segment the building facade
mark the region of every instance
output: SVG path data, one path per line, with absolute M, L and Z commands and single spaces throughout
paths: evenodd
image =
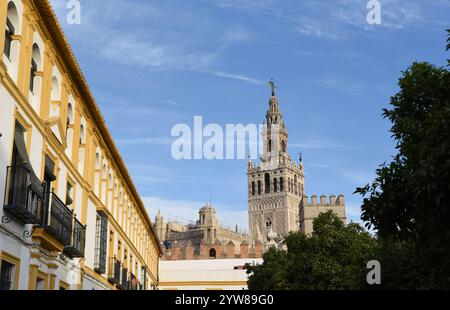
M 0 45 L 3 49 L 0 58 L 0 264 L 1 273 L 0 289 L 151 289 L 157 287 L 159 258 L 162 252 L 150 219 L 123 162 L 48 0 L 0 0 L 0 23 L 6 30 L 0 32 Z
M 305 194 L 305 178 L 304 167 L 301 157 L 298 163 L 292 159 L 288 153 L 288 134 L 279 105 L 279 101 L 275 92 L 275 87 L 272 80 L 272 95 L 269 101 L 269 106 L 264 123 L 263 142 L 263 150 L 259 164 L 255 164 L 250 160 L 248 164 L 248 208 L 250 233 L 252 240 L 258 240 L 267 245 L 271 240 L 281 240 L 290 232 L 300 231 L 306 234 L 313 233 L 313 221 L 320 213 L 331 210 L 337 214 L 342 221 L 346 221 L 344 196 L 340 195 L 337 200 L 335 196 L 331 196 L 328 203 L 325 196 L 321 196 L 320 203 L 317 202 L 317 196 L 312 196 L 312 202 L 308 203 L 308 198 Z
M 184 224 L 174 221 L 165 222 L 163 217 L 159 211 L 155 221 L 155 230 L 164 250 L 163 260 L 207 259 L 210 258 L 234 259 L 242 256 L 247 257 L 262 257 L 262 243 L 256 243 L 251 241 L 248 234 L 241 232 L 237 229 L 233 230 L 220 226 L 216 213 L 215 207 L 208 205 L 199 210 L 199 218 L 195 224 Z

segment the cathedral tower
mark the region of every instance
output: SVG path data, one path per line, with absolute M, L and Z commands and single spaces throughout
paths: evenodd
M 288 153 L 288 132 L 285 126 L 283 118 L 279 108 L 279 102 L 275 92 L 276 87 L 271 80 L 272 95 L 269 101 L 269 106 L 264 124 L 263 139 L 264 149 L 260 159 L 260 165 L 255 165 L 250 161 L 248 167 L 248 200 L 249 226 L 252 239 L 262 241 L 267 241 L 269 232 L 275 233 L 281 238 L 290 232 L 299 230 L 299 214 L 304 192 L 304 170 L 300 159 L 299 163 L 292 160 Z

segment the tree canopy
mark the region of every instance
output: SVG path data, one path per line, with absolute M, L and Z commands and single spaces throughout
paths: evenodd
M 264 256 L 265 264 L 258 266 L 248 266 L 247 272 L 251 275 L 249 282 L 249 288 L 258 290 L 271 289 L 289 289 L 293 290 L 316 289 L 322 290 L 335 289 L 359 289 L 366 280 L 366 263 L 373 258 L 376 245 L 375 239 L 359 225 L 355 224 L 345 225 L 332 211 L 322 214 L 314 220 L 314 232 L 310 237 L 300 233 L 293 233 L 288 236 L 285 241 L 288 251 L 270 249 Z

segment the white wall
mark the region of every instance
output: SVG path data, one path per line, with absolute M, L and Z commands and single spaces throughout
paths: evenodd
M 236 282 L 247 282 L 248 278 L 245 270 L 234 270 L 235 267 L 241 267 L 247 264 L 262 264 L 263 259 L 211 259 L 209 260 L 192 260 L 170 261 L 160 261 L 160 289 L 198 290 L 213 289 L 240 290 L 248 288 L 246 284 L 236 284 Z M 176 284 L 165 285 L 169 282 Z M 190 285 L 185 285 L 188 281 Z

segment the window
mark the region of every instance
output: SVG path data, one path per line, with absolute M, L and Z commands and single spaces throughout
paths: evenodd
M 252 181 L 252 196 L 256 195 L 255 194 L 255 183 L 256 182 Z
M 280 191 L 284 191 L 284 179 L 282 176 L 280 179 Z
M 12 36 L 14 35 L 15 29 L 11 21 L 8 16 L 6 24 L 5 36 L 5 40 L 4 53 L 7 57 L 9 60 L 11 57 L 11 45 L 13 40 Z
M 258 180 L 258 195 L 261 195 L 262 193 L 262 185 L 260 180 Z
M 46 279 L 44 278 L 38 277 L 36 281 L 36 290 L 41 291 L 48 289 L 46 287 Z
M 69 206 L 73 204 L 73 186 L 69 183 L 71 182 L 67 182 L 66 200 L 66 205 Z
M 80 136 L 79 143 L 80 145 L 84 145 L 85 143 L 85 129 L 83 124 L 81 124 L 80 127 Z
M 7 58 L 11 61 L 17 60 L 17 49 L 18 45 L 13 43 L 14 39 L 13 36 L 17 34 L 20 22 L 19 19 L 19 15 L 17 9 L 15 5 L 12 1 L 9 1 L 7 7 L 6 23 L 5 32 L 5 38 L 4 53 Z
M 276 178 L 274 178 L 274 191 L 275 193 L 278 192 L 278 179 Z
M 213 247 L 210 251 L 209 256 L 211 258 L 216 258 L 216 251 Z
M 270 193 L 271 189 L 270 178 L 270 174 L 266 173 L 265 176 L 265 192 L 266 194 Z
M 35 60 L 33 59 L 32 58 L 31 65 L 30 82 L 30 90 L 34 95 L 34 83 L 36 75 L 37 69 L 37 65 Z
M 141 279 L 142 289 L 144 290 L 146 289 L 147 277 L 147 269 L 146 271 L 145 267 L 141 267 Z
M 106 263 L 107 241 L 107 232 L 108 220 L 106 215 L 102 212 L 98 212 L 96 222 L 96 231 L 95 252 L 95 256 L 94 269 L 97 273 L 102 274 L 106 273 Z
M 66 130 L 66 136 L 68 136 L 69 127 L 73 124 L 73 107 L 71 103 L 69 102 L 67 109 L 67 113 Z
M 268 143 L 268 151 L 269 153 L 272 152 L 272 140 L 269 140 Z
M 40 87 L 40 79 L 38 79 L 37 71 L 40 69 L 41 61 L 41 52 L 39 47 L 35 42 L 33 45 L 32 54 L 30 74 L 30 83 L 29 88 L 32 94 L 35 95 L 39 95 L 38 91 Z
M 268 217 L 266 220 L 266 231 L 269 232 L 272 228 L 272 222 Z
M 13 275 L 14 273 L 15 265 L 12 264 L 6 261 L 2 261 L 1 266 L 0 290 L 11 290 L 13 287 Z

